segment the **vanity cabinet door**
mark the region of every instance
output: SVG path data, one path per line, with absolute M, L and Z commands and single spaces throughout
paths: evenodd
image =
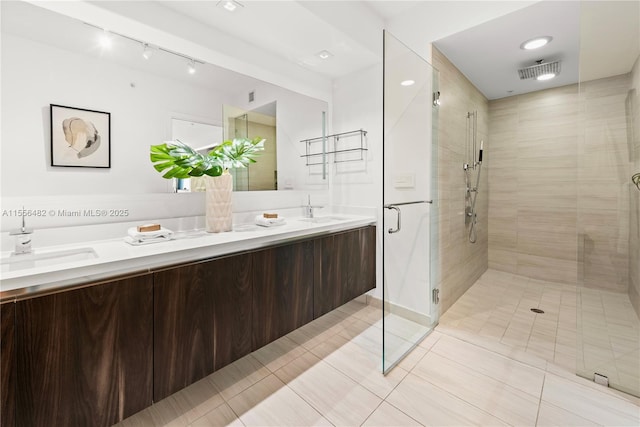
M 347 269 L 354 275 L 348 280 L 349 285 L 344 296 L 346 299 L 343 303 L 351 300 L 375 288 L 376 284 L 376 228 L 372 226 L 363 228 L 353 232 L 349 241 L 349 250 L 350 258 Z
M 16 302 L 17 404 L 16 413 L 17 424 L 29 426 L 107 426 L 116 423 L 152 404 L 152 275 L 143 275 Z
M 1 385 L 0 392 L 1 403 L 0 408 L 0 425 L 5 426 L 16 426 L 15 413 L 16 373 L 15 340 L 15 302 L 9 302 L 0 305 L 0 326 L 1 330 L 0 339 L 0 381 Z
M 191 384 L 247 354 L 251 351 L 251 257 L 247 255 L 238 255 L 160 271 L 154 274 L 154 399 L 157 401 Z
M 336 234 L 315 240 L 314 291 L 314 318 L 319 317 L 375 287 L 375 227 L 367 227 L 359 229 Z
M 278 247 L 252 253 L 253 261 L 253 281 L 254 285 L 253 304 L 253 351 L 267 344 L 313 320 L 313 241 L 307 241 Z

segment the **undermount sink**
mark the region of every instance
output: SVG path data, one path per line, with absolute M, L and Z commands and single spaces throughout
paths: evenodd
M 320 216 L 322 217 L 304 218 L 300 218 L 299 220 L 301 221 L 315 223 L 322 223 L 334 221 L 339 221 L 348 219 L 349 218 L 338 216 Z
M 44 252 L 36 252 L 25 254 L 14 254 L 2 257 L 0 262 L 1 266 L 1 271 L 4 272 L 49 266 L 73 262 L 89 260 L 97 258 L 98 256 L 94 249 L 89 247 L 82 248 Z

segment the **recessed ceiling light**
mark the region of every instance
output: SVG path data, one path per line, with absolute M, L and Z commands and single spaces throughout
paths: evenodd
M 324 60 L 325 60 L 333 56 L 334 55 L 330 52 L 326 50 L 323 50 L 319 52 L 315 55 Z
M 541 37 L 537 37 L 533 39 L 528 40 L 524 42 L 520 45 L 520 48 L 526 50 L 531 50 L 539 48 L 546 45 L 547 44 L 553 39 L 551 36 L 545 36 Z
M 549 80 L 555 77 L 557 75 L 554 73 L 545 73 L 547 74 L 543 74 L 535 78 L 538 80 L 544 81 L 545 80 Z
M 240 2 L 233 0 L 223 0 L 225 1 L 220 1 L 216 4 L 221 6 L 225 9 L 230 12 L 234 12 L 238 7 L 245 7 Z
M 403 86 L 410 86 L 416 83 L 414 82 L 416 81 L 409 79 L 407 80 L 405 80 L 400 83 Z

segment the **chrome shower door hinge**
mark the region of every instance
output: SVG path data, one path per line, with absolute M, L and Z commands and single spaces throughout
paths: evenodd
M 594 382 L 600 385 L 607 387 L 609 386 L 609 381 L 607 376 L 598 373 L 594 373 Z
M 432 291 L 432 300 L 434 304 L 439 304 L 439 289 L 435 288 Z

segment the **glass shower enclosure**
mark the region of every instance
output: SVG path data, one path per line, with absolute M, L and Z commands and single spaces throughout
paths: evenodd
M 386 374 L 434 328 L 438 319 L 437 301 L 438 297 L 436 266 L 437 260 L 437 145 L 435 140 L 439 99 L 437 87 L 438 73 L 428 62 L 389 33 L 384 32 L 384 93 L 383 144 L 384 148 L 383 167 L 383 243 L 382 247 L 383 267 L 383 370 Z
M 640 171 L 640 64 L 637 56 L 635 66 L 629 73 L 590 80 L 584 77 L 593 75 L 593 63 L 581 60 L 579 90 L 579 120 L 582 131 L 577 152 L 577 207 L 578 279 L 576 297 L 576 371 L 578 375 L 635 396 L 640 396 L 640 191 L 633 183 L 632 176 Z M 636 30 L 625 34 L 627 45 L 637 44 L 640 31 L 640 7 L 634 2 L 614 2 L 607 4 L 596 2 L 582 2 L 581 7 L 581 59 L 594 50 L 594 39 L 589 37 L 589 17 L 597 17 L 606 12 L 618 9 L 631 19 Z

